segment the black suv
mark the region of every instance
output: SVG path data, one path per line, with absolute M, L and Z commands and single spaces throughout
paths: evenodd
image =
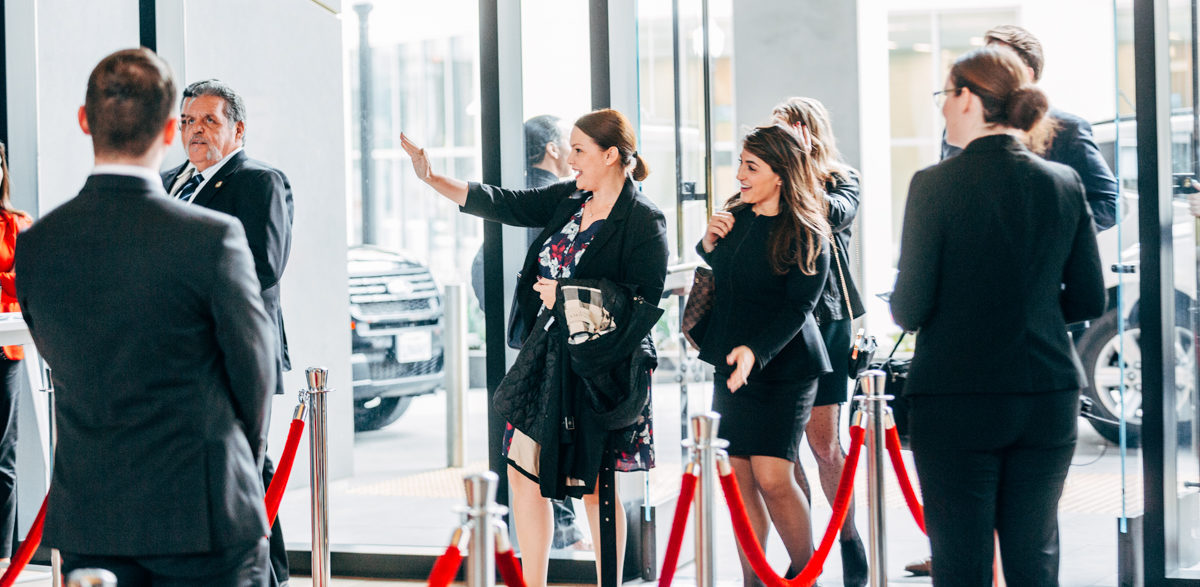
M 414 396 L 435 392 L 443 383 L 443 312 L 440 292 L 428 268 L 401 254 L 376 247 L 363 245 L 351 247 L 348 252 L 349 294 L 352 341 L 352 362 L 355 431 L 377 430 L 393 422 L 403 414 Z

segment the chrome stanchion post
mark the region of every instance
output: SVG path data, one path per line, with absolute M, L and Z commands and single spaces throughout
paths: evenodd
M 48 464 L 47 471 L 47 493 L 52 479 L 57 439 L 55 394 L 51 369 L 39 358 L 42 368 L 42 391 L 47 394 L 47 425 L 48 439 L 47 460 Z M 56 549 L 51 549 L 50 553 L 51 567 L 51 577 L 53 585 L 63 585 L 61 568 L 62 564 L 60 552 Z
M 885 414 L 888 410 L 886 402 L 894 397 L 884 394 L 887 375 L 883 370 L 869 370 L 860 375 L 863 396 L 855 396 L 859 406 L 856 422 L 862 423 L 862 417 L 868 420 L 868 496 L 870 529 L 870 586 L 875 587 L 887 586 L 886 559 L 885 481 L 884 466 L 886 459 Z
M 67 587 L 118 587 L 117 578 L 113 573 L 105 569 L 91 568 L 85 569 L 78 569 L 69 574 Z
M 465 408 L 469 377 L 467 337 L 467 306 L 465 288 L 462 284 L 447 284 L 444 289 L 445 345 L 445 371 L 447 434 L 446 439 L 447 467 L 462 467 L 465 462 Z
M 697 495 L 693 507 L 695 526 L 697 587 L 711 587 L 715 584 L 714 515 L 714 505 L 716 486 L 716 464 L 718 451 L 722 453 L 728 442 L 717 437 L 721 415 L 711 411 L 703 414 L 693 415 L 690 419 L 690 440 L 683 442 L 692 452 L 692 463 L 697 465 L 700 469 L 697 476 Z
M 309 367 L 306 371 L 308 387 L 306 393 L 310 406 L 309 417 L 310 439 L 310 471 L 312 522 L 312 587 L 327 587 L 331 581 L 328 517 L 328 482 L 326 474 L 328 457 L 327 450 L 327 416 L 326 395 L 330 390 L 326 388 L 328 373 L 327 369 L 319 367 Z
M 496 530 L 499 526 L 496 522 L 507 512 L 507 508 L 494 504 L 498 482 L 498 477 L 494 472 L 486 471 L 482 473 L 468 475 L 464 477 L 467 505 L 463 512 L 466 519 L 466 525 L 470 530 L 469 552 L 467 558 L 467 585 L 471 587 L 494 587 L 495 583 Z

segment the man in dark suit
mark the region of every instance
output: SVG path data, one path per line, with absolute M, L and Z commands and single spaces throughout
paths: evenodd
M 268 400 L 277 380 L 270 349 L 274 335 L 261 299 L 244 230 L 233 218 L 166 199 L 156 172 L 178 129 L 172 112 L 176 89 L 167 65 L 147 48 L 118 51 L 100 62 L 89 77 L 85 104 L 79 111 L 80 126 L 93 140 L 95 168 L 78 196 L 49 213 L 19 237 L 14 267 L 21 276 L 17 295 L 37 349 L 52 368 L 57 400 L 58 445 L 48 500 L 44 542 L 62 552 L 64 571 L 95 566 L 114 571 L 122 587 L 164 584 L 176 586 L 258 586 L 267 580 L 267 522 L 258 471 L 264 452 Z
M 262 301 L 277 333 L 272 343 L 275 348 L 277 383 L 276 393 L 282 394 L 282 372 L 291 369 L 280 303 L 280 281 L 290 253 L 293 201 L 290 184 L 282 172 L 264 163 L 248 158 L 243 150 L 245 133 L 245 105 L 240 95 L 220 80 L 205 80 L 189 85 L 183 92 L 180 128 L 188 161 L 162 175 L 163 186 L 174 199 L 232 215 L 242 222 L 249 242 L 260 286 Z M 286 550 L 280 524 L 277 517 L 270 536 L 270 557 L 274 579 L 271 585 L 286 585 L 289 577 Z M 269 487 L 275 468 L 269 458 L 264 459 L 263 484 Z

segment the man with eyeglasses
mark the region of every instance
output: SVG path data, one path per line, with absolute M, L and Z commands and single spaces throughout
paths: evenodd
M 280 303 L 280 281 L 290 253 L 291 235 L 294 211 L 292 192 L 287 177 L 279 170 L 246 156 L 244 148 L 246 112 L 243 100 L 230 86 L 216 79 L 194 82 L 183 91 L 179 128 L 188 161 L 162 174 L 163 184 L 169 196 L 185 203 L 197 205 L 234 216 L 242 222 L 248 240 L 261 290 L 262 301 L 276 333 L 274 353 L 277 377 L 276 394 L 283 394 L 282 372 L 291 369 Z M 270 534 L 270 561 L 273 573 L 272 586 L 287 586 L 289 576 L 286 551 L 278 517 Z M 267 457 L 262 472 L 264 488 L 270 485 L 275 465 Z

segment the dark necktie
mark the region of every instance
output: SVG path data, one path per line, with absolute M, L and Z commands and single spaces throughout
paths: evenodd
M 202 182 L 204 177 L 199 173 L 196 173 L 186 181 L 176 196 L 176 198 L 182 201 L 187 202 L 191 196 Z

